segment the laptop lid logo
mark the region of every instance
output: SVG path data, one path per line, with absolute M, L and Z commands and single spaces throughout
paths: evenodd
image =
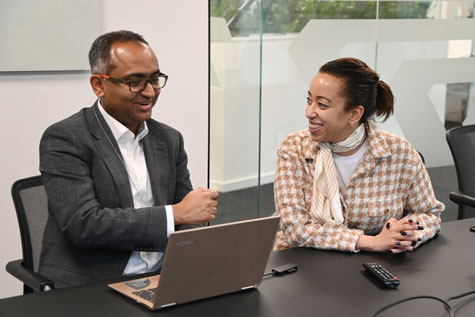
M 194 244 L 194 240 L 182 240 L 184 241 L 180 241 L 176 243 L 177 247 L 185 247 L 190 246 Z

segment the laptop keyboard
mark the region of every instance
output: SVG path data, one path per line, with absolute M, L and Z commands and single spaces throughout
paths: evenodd
M 144 299 L 153 303 L 155 296 L 155 292 L 157 288 L 148 288 L 150 289 L 139 290 L 141 291 L 137 291 L 131 292 L 134 294 Z

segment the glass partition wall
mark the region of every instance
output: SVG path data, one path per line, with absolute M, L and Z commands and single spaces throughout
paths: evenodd
M 341 57 L 358 57 L 379 73 L 382 79 L 390 85 L 396 98 L 395 113 L 390 119 L 378 125 L 383 129 L 402 136 L 414 145 L 424 156 L 438 199 L 447 205 L 443 220 L 455 220 L 457 208 L 449 199 L 449 192 L 457 189 L 457 181 L 450 152 L 445 139 L 445 130 L 453 127 L 475 123 L 475 36 L 474 1 L 321 1 L 298 0 L 210 0 L 211 63 L 210 148 L 210 187 L 220 192 L 217 223 L 271 215 L 274 211 L 273 184 L 276 162 L 276 151 L 284 137 L 291 132 L 307 128 L 308 124 L 304 114 L 309 83 L 323 63 Z

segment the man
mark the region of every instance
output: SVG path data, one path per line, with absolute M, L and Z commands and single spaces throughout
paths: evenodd
M 115 278 L 124 275 L 144 273 L 159 270 L 169 234 L 188 225 L 195 225 L 215 220 L 218 192 L 203 188 L 192 190 L 182 136 L 178 131 L 164 124 L 151 119 L 152 109 L 168 77 L 161 72 L 156 56 L 142 36 L 129 31 L 119 31 L 105 34 L 95 40 L 89 52 L 89 58 L 92 74 L 89 81 L 98 99 L 92 107 L 83 109 L 74 115 L 51 126 L 45 131 L 40 144 L 40 168 L 49 203 L 49 216 L 45 231 L 39 273 L 52 280 L 58 288 Z

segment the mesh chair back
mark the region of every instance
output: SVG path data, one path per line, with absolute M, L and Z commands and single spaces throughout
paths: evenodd
M 466 126 L 458 127 L 451 129 L 447 132 L 446 136 L 454 161 L 457 175 L 459 190 L 466 195 L 475 197 L 475 125 L 468 125 Z M 475 208 L 464 205 L 459 205 L 459 213 L 458 218 L 462 219 L 475 216 Z
M 47 196 L 43 185 L 41 176 L 36 176 L 16 181 L 12 186 L 12 194 L 19 224 L 22 244 L 23 258 L 25 267 L 34 271 L 38 272 L 43 236 L 44 231 L 48 217 L 48 209 Z

